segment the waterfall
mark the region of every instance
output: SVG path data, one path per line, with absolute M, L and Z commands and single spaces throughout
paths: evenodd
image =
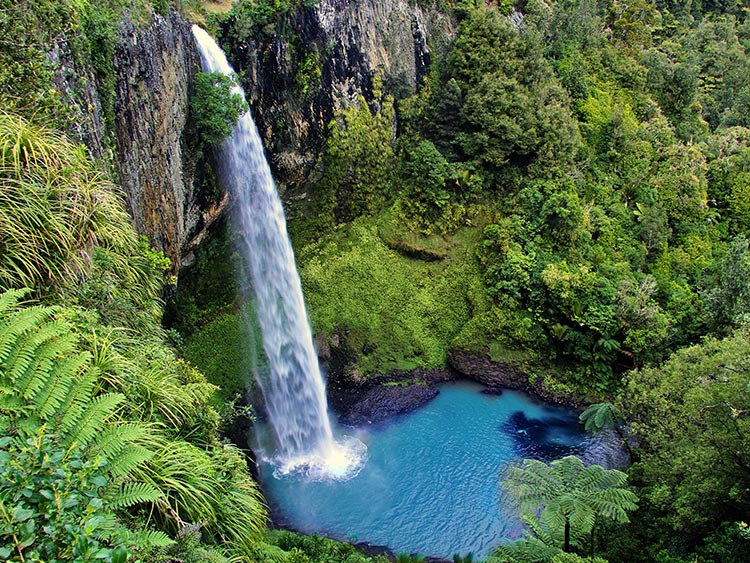
M 242 235 L 242 250 L 249 265 L 264 350 L 268 360 L 270 373 L 256 376 L 264 396 L 276 443 L 275 463 L 283 473 L 303 471 L 307 473 L 318 472 L 335 476 L 347 476 L 363 457 L 361 451 L 334 441 L 327 410 L 325 387 L 314 348 L 310 326 L 291 244 L 287 234 L 285 216 L 255 123 L 248 110 L 240 118 L 230 137 L 221 147 L 218 158 L 220 179 L 234 198 L 237 223 Z M 221 49 L 203 29 L 193 25 L 193 33 L 198 44 L 203 71 L 234 75 L 233 71 Z M 237 86 L 236 91 L 244 97 L 244 92 Z

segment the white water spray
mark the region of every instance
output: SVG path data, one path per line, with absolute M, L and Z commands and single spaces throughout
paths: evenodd
M 360 443 L 339 444 L 334 441 L 328 416 L 325 389 L 314 347 L 300 282 L 281 204 L 255 123 L 248 111 L 241 116 L 231 136 L 223 145 L 219 154 L 221 180 L 235 199 L 238 223 L 243 235 L 243 250 L 250 267 L 264 349 L 269 362 L 270 375 L 258 377 L 276 440 L 277 452 L 273 459 L 279 473 L 303 473 L 313 478 L 345 478 L 356 475 L 364 460 L 364 446 Z M 198 44 L 203 70 L 231 75 L 235 74 L 221 49 L 203 29 L 193 25 L 192 30 Z M 237 86 L 236 91 L 244 97 L 244 92 Z

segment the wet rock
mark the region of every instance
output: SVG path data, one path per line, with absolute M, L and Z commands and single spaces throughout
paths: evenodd
M 147 235 L 151 243 L 170 257 L 175 268 L 179 265 L 191 240 L 200 229 L 221 213 L 226 202 L 204 202 L 196 190 L 195 163 L 186 153 L 185 131 L 187 127 L 189 96 L 195 74 L 201 69 L 190 23 L 181 18 L 174 10 L 166 18 L 155 13 L 149 25 L 142 25 L 125 19 L 120 26 L 113 62 L 116 77 L 115 96 L 115 161 L 128 208 L 138 232 Z
M 426 404 L 440 393 L 435 386 L 421 384 L 412 384 L 403 386 L 395 385 L 375 387 L 369 390 L 360 398 L 346 408 L 338 419 L 342 424 L 354 426 L 377 423 L 395 415 L 402 414 L 412 411 Z
M 536 397 L 549 404 L 559 404 L 578 409 L 587 406 L 580 399 L 568 394 L 559 395 L 551 392 L 543 386 L 540 378 L 530 378 L 528 374 L 517 366 L 509 363 L 497 362 L 492 361 L 489 356 L 478 352 L 454 349 L 448 352 L 448 364 L 463 377 L 480 383 L 491 389 L 510 389 L 524 391 Z
M 275 179 L 288 201 L 306 198 L 305 185 L 316 170 L 327 133 L 327 126 L 338 110 L 356 104 L 362 96 L 375 111 L 379 102 L 375 93 L 380 83 L 384 92 L 400 98 L 412 95 L 427 76 L 433 54 L 446 50 L 458 26 L 452 16 L 423 3 L 403 0 L 322 0 L 310 7 L 293 10 L 281 24 L 252 32 L 240 39 L 227 28 L 220 32 L 220 42 L 228 50 L 231 63 L 241 76 L 259 130 L 270 157 Z M 315 72 L 306 74 L 301 69 L 315 66 Z

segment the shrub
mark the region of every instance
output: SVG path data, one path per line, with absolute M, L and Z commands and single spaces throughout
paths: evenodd
M 225 75 L 219 72 L 198 72 L 195 78 L 195 89 L 189 103 L 191 140 L 195 149 L 199 152 L 203 152 L 213 144 L 221 141 L 230 135 L 240 116 L 247 108 L 241 94 L 236 89 L 236 79 Z

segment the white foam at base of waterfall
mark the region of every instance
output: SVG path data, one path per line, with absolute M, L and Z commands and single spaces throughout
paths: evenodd
M 365 465 L 367 461 L 367 446 L 356 438 L 346 437 L 337 442 L 332 443 L 330 449 L 321 452 L 293 457 L 281 458 L 277 456 L 266 457 L 261 453 L 263 462 L 267 462 L 274 466 L 273 476 L 278 479 L 290 478 L 311 481 L 344 481 L 356 477 Z

